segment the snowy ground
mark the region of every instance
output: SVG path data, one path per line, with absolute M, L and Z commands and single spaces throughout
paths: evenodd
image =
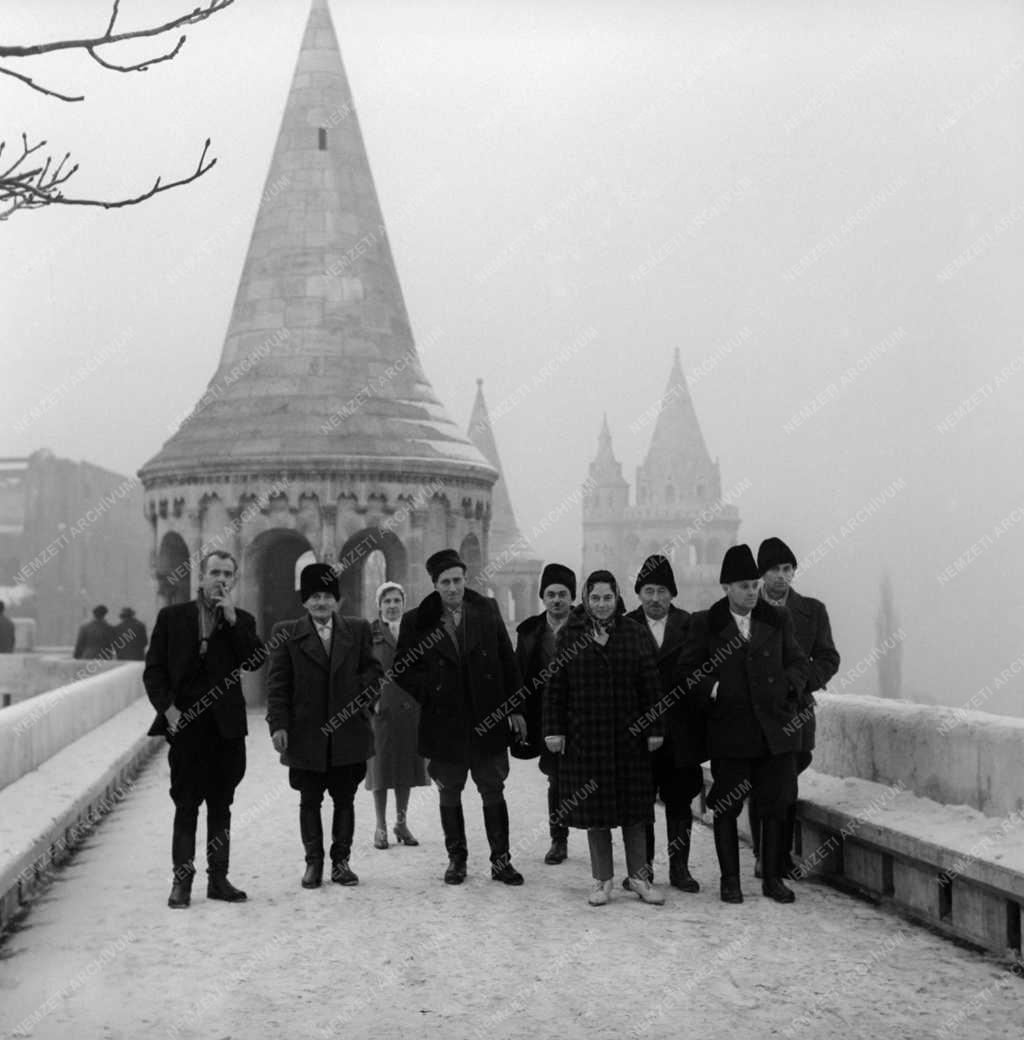
M 371 796 L 361 790 L 357 805 L 357 847 L 351 860 L 363 883 L 302 891 L 296 802 L 259 719 L 253 716 L 248 772 L 236 802 L 231 879 L 250 893 L 246 905 L 208 902 L 199 878 L 189 911 L 167 910 L 171 810 L 165 754 L 153 761 L 126 800 L 104 821 L 0 950 L 0 1035 L 79 1040 L 163 1037 L 248 1040 L 341 1037 L 546 1038 L 698 1037 L 702 1039 L 762 1037 L 1019 1038 L 1024 983 L 1001 965 L 825 887 L 800 882 L 795 906 L 780 906 L 761 897 L 745 850 L 745 905 L 725 906 L 717 898 L 717 872 L 709 830 L 696 827 L 693 871 L 704 887 L 698 896 L 671 891 L 663 908 L 645 906 L 620 889 L 605 909 L 586 906 L 589 872 L 583 835 L 572 831 L 569 861 L 555 868 L 541 863 L 547 844 L 543 779 L 533 763 L 514 762 L 509 787 L 516 864 L 526 877 L 525 887 L 510 888 L 490 881 L 478 796 L 467 791 L 471 876 L 462 888 L 442 884 L 445 859 L 433 790 L 414 791 L 409 822 L 422 845 L 373 850 Z

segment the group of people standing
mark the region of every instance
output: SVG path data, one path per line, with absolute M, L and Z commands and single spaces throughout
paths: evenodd
M 797 560 L 780 539 L 767 539 L 755 559 L 747 545 L 730 547 L 721 566 L 722 600 L 692 616 L 671 603 L 678 593 L 670 561 L 657 554 L 644 561 L 634 585 L 641 605 L 628 615 L 614 574 L 600 569 L 586 577 L 578 605 L 575 573 L 557 562 L 544 567 L 539 591 L 544 610 L 519 625 L 514 649 L 495 600 L 466 587 L 466 564 L 452 548 L 426 560 L 434 591 L 409 610 L 401 586 L 388 581 L 377 590 L 374 622 L 341 614 L 338 574 L 327 564 L 310 564 L 299 575 L 303 617 L 277 624 L 265 645 L 258 640 L 253 617 L 230 602 L 238 567 L 229 553 L 213 552 L 201 561 L 198 599 L 159 612 L 143 678 L 158 716 L 150 732 L 168 736 L 174 811 L 172 908 L 190 905 L 198 809 L 207 802 L 208 897 L 238 902 L 247 896 L 227 880 L 231 801 L 245 768 L 245 709 L 240 674 L 269 660 L 267 720 L 271 739 L 299 796 L 299 827 L 305 862 L 302 887 L 320 887 L 326 860 L 321 811 L 325 792 L 333 798 L 330 880 L 343 885 L 359 884 L 350 862 L 355 822 L 354 796 L 364 778 L 375 796 L 375 847 L 387 848 L 386 791 L 395 790 L 397 842 L 416 845 L 405 818 L 410 789 L 431 780 L 437 786 L 447 858 L 444 882 L 463 883 L 469 858 L 462 793 L 470 778 L 480 794 L 492 879 L 512 886 L 524 883 L 511 861 L 509 813 L 504 791 L 510 756 L 537 760 L 547 779 L 551 844 L 544 862 L 556 866 L 567 858 L 569 828 L 587 830 L 593 886 L 587 900 L 594 906 L 609 902 L 613 885 L 612 829 L 621 828 L 626 855 L 624 886 L 646 903 L 663 904 L 665 895 L 654 886 L 656 797 L 664 802 L 669 884 L 687 893 L 701 888 L 689 870 L 693 800 L 704 788 L 702 763 L 710 759 L 713 783 L 709 794 L 724 902 L 741 902 L 737 817 L 748 796 L 764 894 L 783 903 L 795 898 L 782 879 L 788 869 L 798 772 L 809 763 L 813 741 L 813 696 L 839 668 L 825 607 L 790 588 Z
M 73 652 L 74 659 L 95 660 L 144 660 L 147 641 L 147 630 L 145 624 L 135 616 L 135 611 L 130 607 L 123 607 L 119 616 L 119 624 L 113 625 L 106 620 L 108 608 L 101 604 L 92 609 L 92 619 L 79 627 Z

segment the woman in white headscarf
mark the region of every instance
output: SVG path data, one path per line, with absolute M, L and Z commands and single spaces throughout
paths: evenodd
M 394 789 L 396 808 L 395 839 L 400 844 L 419 845 L 407 826 L 406 815 L 411 787 L 428 785 L 425 760 L 416 753 L 420 710 L 417 702 L 396 683 L 391 672 L 405 600 L 403 587 L 395 582 L 384 582 L 376 591 L 378 618 L 371 623 L 374 653 L 384 669 L 385 677 L 372 721 L 375 739 L 375 755 L 367 763 L 366 788 L 373 792 L 376 815 L 374 846 L 379 849 L 388 849 L 386 809 L 388 789 Z

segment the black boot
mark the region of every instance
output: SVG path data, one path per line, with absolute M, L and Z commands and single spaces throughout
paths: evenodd
M 324 838 L 320 805 L 303 807 L 300 803 L 300 832 L 304 850 L 306 867 L 301 883 L 303 888 L 311 889 L 320 887 L 322 883 L 324 859 Z
M 191 891 L 195 871 L 194 862 L 198 807 L 188 807 L 178 806 L 175 811 L 172 835 L 172 858 L 173 868 L 172 887 L 168 900 L 168 906 L 172 908 L 187 908 L 190 904 Z
M 567 847 L 568 829 L 564 824 L 553 822 L 560 819 L 560 803 L 556 784 L 549 777 L 548 790 L 549 828 L 551 840 L 551 845 L 544 858 L 544 863 L 550 865 L 556 865 L 564 862 L 567 857 Z
M 722 815 L 715 813 L 713 826 L 716 851 L 720 866 L 721 878 L 720 898 L 725 903 L 743 903 L 743 897 L 740 885 L 739 868 L 739 844 L 736 818 L 730 815 Z
M 790 806 L 783 824 L 782 846 L 783 852 L 781 868 L 781 876 L 790 880 L 801 880 L 802 872 L 793 859 L 794 838 L 796 819 L 796 804 Z
M 440 805 L 441 819 L 449 861 L 444 877 L 445 883 L 454 885 L 461 884 L 466 878 L 466 867 L 468 855 L 463 809 L 461 803 L 453 806 Z
M 509 816 L 506 802 L 503 800 L 495 804 L 483 806 L 485 829 L 490 847 L 491 871 L 492 880 L 500 881 L 508 885 L 522 885 L 524 880 L 521 874 L 513 868 L 510 862 L 509 833 Z
M 230 855 L 230 808 L 225 806 L 211 807 L 207 802 L 207 857 L 208 875 L 207 898 L 230 902 L 239 902 L 247 900 L 247 894 L 230 883 L 227 878 Z
M 684 817 L 666 816 L 666 830 L 668 846 L 670 885 L 685 892 L 694 893 L 699 892 L 700 886 L 690 873 L 688 867 L 691 841 L 692 823 L 692 816 Z
M 781 903 L 791 903 L 795 901 L 795 894 L 781 881 L 781 869 L 783 858 L 783 844 L 784 820 L 776 817 L 770 818 L 766 817 L 762 821 L 762 859 L 763 869 L 762 894 Z
M 332 841 L 330 853 L 332 866 L 331 875 L 331 882 L 353 887 L 359 883 L 359 878 L 349 866 L 349 860 L 354 832 L 355 816 L 353 804 L 340 803 L 335 799 L 332 818 Z
M 751 844 L 755 859 L 755 878 L 762 878 L 761 838 L 762 828 L 762 818 L 754 804 L 752 796 L 748 803 L 748 816 L 751 838 Z

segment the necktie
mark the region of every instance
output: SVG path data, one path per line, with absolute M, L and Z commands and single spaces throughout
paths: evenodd
M 322 626 L 317 624 L 316 628 L 326 653 L 330 656 L 332 631 L 332 627 L 329 623 Z

